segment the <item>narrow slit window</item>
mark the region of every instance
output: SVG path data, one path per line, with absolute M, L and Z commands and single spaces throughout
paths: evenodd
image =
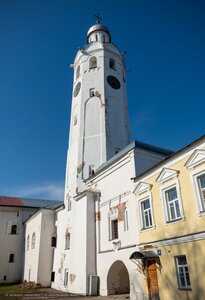
M 32 235 L 31 248 L 34 249 L 35 249 L 36 235 L 34 232 Z
M 109 63 L 109 67 L 114 70 L 116 70 L 115 61 L 114 59 L 110 58 Z
M 76 72 L 76 80 L 80 75 L 80 66 L 78 66 Z

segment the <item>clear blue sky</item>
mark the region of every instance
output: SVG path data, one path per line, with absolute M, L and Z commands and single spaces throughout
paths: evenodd
M 62 199 L 64 182 L 73 75 L 73 70 L 68 67 L 73 62 L 77 49 L 85 44 L 87 31 L 95 21 L 93 16 L 96 12 L 100 13 L 104 24 L 110 29 L 113 42 L 123 51 L 127 50 L 126 59 L 127 71 L 127 88 L 132 132 L 133 138 L 156 145 L 177 150 L 204 134 L 205 88 L 205 1 L 173 0 L 137 1 L 125 0 L 86 0 L 0 0 L 0 136 L 1 140 L 0 155 L 0 195 L 6 195 L 54 199 Z

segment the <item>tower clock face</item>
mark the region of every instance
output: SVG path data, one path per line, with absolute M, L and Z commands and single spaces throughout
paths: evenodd
M 121 85 L 119 80 L 115 77 L 111 75 L 107 77 L 107 81 L 110 86 L 114 89 L 119 89 Z
M 74 97 L 76 97 L 79 93 L 81 86 L 81 82 L 78 82 L 75 87 L 74 92 Z

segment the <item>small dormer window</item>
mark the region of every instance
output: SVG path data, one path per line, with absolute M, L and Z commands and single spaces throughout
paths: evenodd
M 80 66 L 77 67 L 76 76 L 76 80 L 80 75 Z
M 94 56 L 90 58 L 89 63 L 89 69 L 92 69 L 97 67 L 97 58 Z
M 116 70 L 115 65 L 115 60 L 111 58 L 110 57 L 109 63 L 109 67 L 114 70 Z

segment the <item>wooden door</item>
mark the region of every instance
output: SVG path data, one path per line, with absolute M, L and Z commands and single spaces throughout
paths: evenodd
M 159 300 L 159 289 L 158 285 L 157 272 L 156 261 L 152 260 L 148 260 L 147 263 L 147 278 L 148 288 L 149 296 L 149 300 Z

